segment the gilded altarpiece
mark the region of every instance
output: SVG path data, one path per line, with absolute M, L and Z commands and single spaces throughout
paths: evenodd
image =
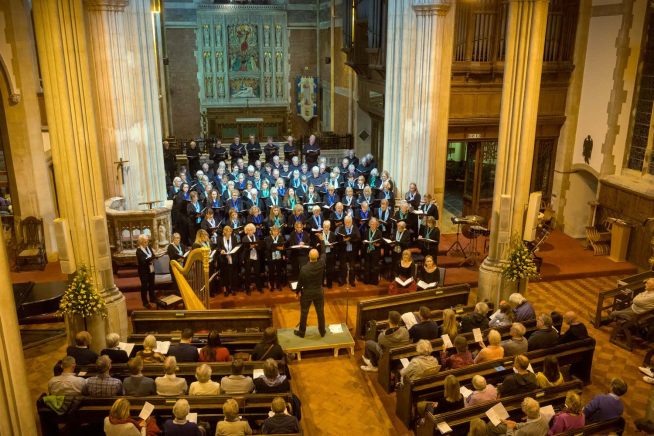
M 276 5 L 201 5 L 198 10 L 197 19 L 197 43 L 196 58 L 198 62 L 198 74 L 201 108 L 204 114 L 208 108 L 271 106 L 288 106 L 289 99 L 287 17 L 284 7 Z

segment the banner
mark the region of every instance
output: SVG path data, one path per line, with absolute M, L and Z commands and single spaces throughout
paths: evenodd
M 316 78 L 303 76 L 297 78 L 297 109 L 298 115 L 308 122 L 313 118 L 317 116 L 317 100 L 318 82 Z

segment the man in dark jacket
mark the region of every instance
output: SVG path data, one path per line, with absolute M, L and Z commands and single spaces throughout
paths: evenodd
M 524 355 L 519 355 L 515 357 L 514 366 L 513 366 L 515 373 L 506 376 L 498 389 L 499 396 L 503 398 L 513 395 L 527 393 L 539 388 L 536 380 L 536 376 L 532 372 L 528 371 L 529 364 L 529 359 Z
M 422 339 L 430 340 L 439 338 L 439 327 L 437 323 L 430 319 L 431 315 L 431 310 L 425 306 L 421 306 L 419 310 L 420 322 L 412 326 L 409 330 L 409 335 L 414 343 Z
M 488 310 L 488 305 L 484 302 L 480 302 L 475 305 L 475 309 L 471 314 L 464 316 L 461 320 L 460 333 L 472 332 L 472 329 L 479 328 L 483 331 L 488 329 L 489 325 L 489 320 L 487 316 Z
M 578 320 L 576 313 L 572 311 L 569 311 L 564 314 L 563 320 L 569 326 L 568 330 L 559 338 L 559 343 L 562 344 L 578 340 L 584 339 L 588 337 L 588 333 L 586 327 L 583 323 Z
M 275 397 L 272 402 L 271 408 L 274 415 L 265 420 L 262 426 L 262 434 L 284 434 L 299 433 L 299 425 L 296 417 L 285 413 L 286 411 L 286 403 L 282 397 Z
M 294 331 L 295 335 L 301 337 L 305 335 L 308 313 L 312 303 L 313 303 L 317 315 L 319 332 L 322 338 L 326 335 L 324 312 L 324 298 L 322 286 L 325 267 L 324 259 L 319 259 L 319 252 L 315 249 L 311 249 L 309 253 L 309 262 L 301 267 L 296 292 L 300 295 L 301 316 L 299 329 Z
M 199 358 L 198 348 L 191 344 L 193 336 L 193 331 L 189 328 L 184 328 L 181 333 L 180 343 L 176 345 L 171 346 L 167 355 L 176 357 L 177 362 L 197 362 Z
M 528 341 L 528 350 L 531 351 L 549 348 L 557 345 L 559 341 L 559 336 L 557 331 L 552 326 L 552 318 L 546 314 L 540 314 L 537 319 L 537 330 L 533 332 Z

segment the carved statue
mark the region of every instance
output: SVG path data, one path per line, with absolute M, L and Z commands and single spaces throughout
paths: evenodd
M 224 82 L 222 78 L 219 78 L 218 81 L 218 94 L 219 98 L 224 98 L 225 96 Z
M 212 72 L 211 61 L 211 53 L 209 52 L 204 52 L 205 68 L 205 72 L 206 74 L 210 74 Z
M 265 90 L 265 96 L 266 98 L 270 98 L 271 94 L 271 79 L 268 77 L 267 76 L 264 80 Z
M 283 82 L 283 78 L 279 77 L 277 77 L 276 80 L 276 94 L 278 98 L 283 98 L 284 94 Z
M 213 82 L 212 77 L 206 77 L 205 80 L 205 94 L 207 98 L 213 98 L 214 96 Z
M 270 26 L 268 25 L 264 25 L 264 46 L 267 47 L 270 45 Z
M 222 26 L 219 24 L 215 26 L 215 36 L 216 46 L 218 47 L 222 47 Z
M 271 57 L 272 57 L 271 53 L 267 51 L 264 55 L 264 61 L 265 71 L 266 73 L 270 73 L 271 71 Z
M 217 51 L 215 57 L 216 55 L 216 70 L 219 72 L 223 72 L 223 52 L 221 51 Z
M 207 122 L 206 113 L 202 112 L 201 115 L 201 133 L 202 137 L 206 137 L 207 135 Z M 164 226 L 160 226 L 159 229 L 162 230 L 160 229 Z
M 210 46 L 211 43 L 210 38 L 209 26 L 210 25 L 207 24 L 203 25 L 203 31 L 204 45 L 206 46 Z
M 278 73 L 282 72 L 283 68 L 282 65 L 283 53 L 281 52 L 277 52 L 276 55 L 276 70 Z
M 280 26 L 279 24 L 275 26 L 275 42 L 277 47 L 281 47 L 282 45 L 281 39 L 282 29 L 281 24 Z
M 158 245 L 161 247 L 167 246 L 169 243 L 167 236 L 167 232 L 165 226 L 161 223 L 158 227 Z

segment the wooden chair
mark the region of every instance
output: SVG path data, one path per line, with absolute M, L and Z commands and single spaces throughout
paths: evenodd
M 16 270 L 20 271 L 24 266 L 35 265 L 41 270 L 45 268 L 47 261 L 44 238 L 43 221 L 35 217 L 31 216 L 24 219 L 20 224 L 20 230 L 19 234 L 20 240 L 16 248 Z

